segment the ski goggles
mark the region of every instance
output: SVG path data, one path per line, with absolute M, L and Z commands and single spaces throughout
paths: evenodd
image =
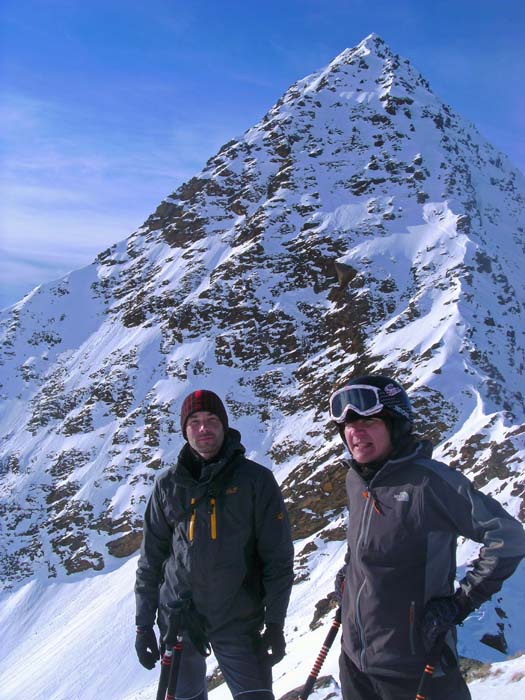
M 349 410 L 363 416 L 368 416 L 376 414 L 383 410 L 384 406 L 379 397 L 379 388 L 367 385 L 353 385 L 344 387 L 333 394 L 330 399 L 330 416 L 336 422 L 343 423 Z

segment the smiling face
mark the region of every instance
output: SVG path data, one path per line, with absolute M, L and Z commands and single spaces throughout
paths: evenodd
M 222 423 L 218 416 L 208 411 L 199 411 L 190 415 L 186 423 L 186 434 L 189 445 L 205 460 L 208 461 L 214 458 L 219 452 L 222 446 L 224 439 L 224 428 Z
M 360 464 L 366 464 L 386 459 L 393 449 L 389 431 L 386 424 L 381 418 L 372 416 L 368 417 L 356 416 L 356 420 L 352 419 L 344 425 L 344 434 L 346 443 L 354 460 Z

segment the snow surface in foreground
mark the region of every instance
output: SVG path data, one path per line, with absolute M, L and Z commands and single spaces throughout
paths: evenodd
M 29 697 L 33 700 L 151 700 L 156 696 L 158 670 L 149 672 L 140 666 L 134 653 L 134 604 L 133 587 L 137 557 L 129 558 L 120 568 L 106 574 L 79 576 L 54 583 L 34 580 L 15 592 L 2 594 L 0 598 L 0 628 L 2 632 L 2 658 L 0 662 L 0 700 L 18 700 Z M 326 619 L 323 626 L 312 632 L 309 627 L 321 582 L 314 567 L 310 580 L 295 586 L 287 621 L 288 653 L 285 660 L 274 669 L 274 689 L 276 699 L 305 682 L 331 624 L 331 617 Z M 525 694 L 525 655 L 492 666 L 490 677 L 471 684 L 473 700 L 515 700 Z M 323 578 L 339 565 L 343 543 L 334 543 L 323 555 L 327 559 L 317 570 L 323 570 Z M 338 679 L 338 638 L 321 671 L 321 675 L 330 675 Z M 224 684 L 211 693 L 212 700 L 230 700 L 229 692 Z M 312 700 L 326 696 L 326 689 L 312 695 Z M 215 664 L 212 656 L 209 661 L 210 672 Z

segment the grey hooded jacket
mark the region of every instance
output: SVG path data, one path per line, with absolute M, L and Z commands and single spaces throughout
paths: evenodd
M 522 525 L 505 511 L 497 501 L 475 489 L 469 480 L 459 472 L 431 458 L 431 443 L 419 442 L 404 456 L 386 462 L 367 484 L 351 462 L 346 482 L 349 507 L 347 568 L 342 604 L 343 650 L 360 670 L 371 675 L 419 677 L 425 664 L 425 654 L 419 629 L 425 604 L 431 599 L 453 595 L 456 571 L 456 540 L 459 535 L 483 544 L 478 558 L 460 583 L 474 609 L 498 591 L 506 578 L 512 574 L 525 552 L 525 533 Z M 447 636 L 447 644 L 456 656 L 455 629 Z
M 205 618 L 208 631 L 213 632 L 227 625 L 236 629 L 257 629 L 264 623 L 275 622 L 283 626 L 293 580 L 293 547 L 289 522 L 281 493 L 272 471 L 246 458 L 238 431 L 229 428 L 217 462 L 204 465 L 199 480 L 194 479 L 187 467 L 191 457 L 189 444 L 184 445 L 175 466 L 162 473 L 156 482 L 145 512 L 141 550 L 136 576 L 136 625 L 152 625 L 159 609 L 159 624 L 163 629 L 162 604 L 170 604 L 189 592 L 197 609 Z

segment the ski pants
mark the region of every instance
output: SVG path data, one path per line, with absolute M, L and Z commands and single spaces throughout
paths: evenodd
M 360 671 L 346 655 L 342 650 L 339 661 L 340 675 L 340 682 L 343 700 L 415 700 L 420 678 L 402 678 L 371 676 Z M 457 666 L 447 671 L 445 675 L 432 677 L 425 692 L 428 700 L 471 700 L 471 695 L 458 667 Z
M 232 695 L 235 700 L 273 700 L 271 666 L 268 655 L 260 648 L 259 635 L 241 634 L 230 635 L 223 633 L 211 635 L 210 642 L 220 669 Z M 206 659 L 198 653 L 188 637 L 184 634 L 181 660 L 175 695 L 176 700 L 207 700 Z

